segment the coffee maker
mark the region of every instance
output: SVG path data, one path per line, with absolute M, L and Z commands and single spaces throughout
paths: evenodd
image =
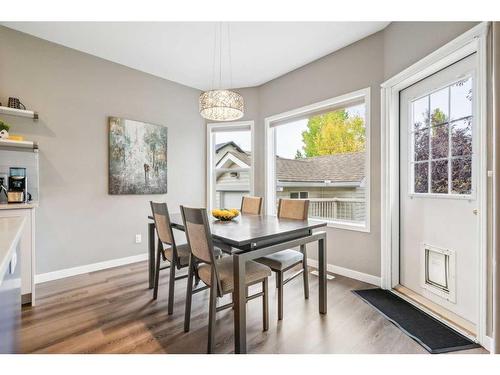
M 7 197 L 8 203 L 24 203 L 28 201 L 30 195 L 27 191 L 27 183 L 26 168 L 18 167 L 10 167 L 9 170 L 8 184 L 8 188 Z

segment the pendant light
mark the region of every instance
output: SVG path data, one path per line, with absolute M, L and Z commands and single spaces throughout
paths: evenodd
M 219 82 L 218 89 L 213 89 L 202 93 L 199 98 L 199 107 L 200 115 L 207 120 L 218 121 L 233 121 L 242 118 L 244 114 L 244 104 L 243 97 L 237 92 L 227 89 L 222 89 L 222 44 L 223 40 L 222 35 L 222 22 L 219 26 Z M 229 65 L 230 85 L 232 84 L 231 59 L 231 44 L 229 27 L 228 23 L 227 30 Z M 213 68 L 212 87 L 214 87 L 215 77 L 215 62 L 217 33 L 214 30 L 214 45 Z

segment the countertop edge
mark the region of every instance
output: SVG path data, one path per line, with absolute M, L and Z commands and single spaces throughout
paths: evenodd
M 33 202 L 29 203 L 1 203 L 0 206 L 0 210 L 9 210 L 28 209 L 33 209 L 38 207 L 39 206 L 38 202 Z
M 4 259 L 0 259 L 0 276 L 4 277 L 3 276 L 6 270 L 9 266 L 9 264 L 12 258 L 12 255 L 16 249 L 17 245 L 20 240 L 25 223 L 26 218 L 22 217 L 13 217 L 11 218 L 1 218 L 0 220 L 20 220 L 20 222 L 17 226 L 15 233 L 3 258 Z M 0 277 L 0 286 L 3 281 Z M 20 267 L 20 263 L 18 263 L 17 267 Z

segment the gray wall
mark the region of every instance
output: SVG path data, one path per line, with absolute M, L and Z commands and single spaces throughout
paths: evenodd
M 149 200 L 167 200 L 172 211 L 178 211 L 178 204 L 205 205 L 205 126 L 198 113 L 198 101 L 199 91 L 8 29 L 0 26 L 0 101 L 5 104 L 9 96 L 19 97 L 26 105 L 39 111 L 40 119 L 37 123 L 24 119 L 5 117 L 13 126 L 10 132 L 22 134 L 40 143 L 40 191 L 41 203 L 36 216 L 37 274 L 145 253 L 147 246 L 146 217 L 149 211 Z M 168 126 L 168 195 L 149 195 L 111 196 L 107 194 L 108 184 L 108 145 L 107 116 L 119 116 Z M 134 244 L 135 233 L 142 233 L 143 244 Z

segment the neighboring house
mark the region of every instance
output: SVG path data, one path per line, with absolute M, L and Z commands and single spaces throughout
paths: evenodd
M 365 213 L 365 152 L 358 152 L 299 159 L 276 158 L 276 171 L 277 181 L 276 192 L 277 198 L 310 199 L 310 216 L 334 219 L 356 221 L 363 221 Z M 251 154 L 243 150 L 232 141 L 216 145 L 216 205 L 220 207 L 239 207 L 242 196 L 250 192 L 250 180 Z

